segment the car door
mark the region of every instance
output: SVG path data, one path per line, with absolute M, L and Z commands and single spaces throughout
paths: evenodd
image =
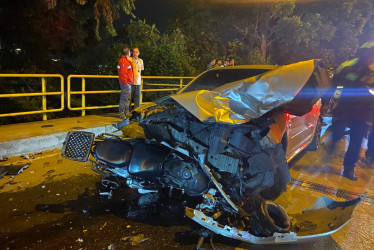
M 292 158 L 308 145 L 312 139 L 314 135 L 315 128 L 318 122 L 319 117 L 320 113 L 321 101 L 319 100 L 315 105 L 314 103 L 312 110 L 308 113 L 302 116 L 298 116 L 290 115 L 290 119 L 288 120 L 287 129 L 287 148 L 286 157 L 287 159 Z

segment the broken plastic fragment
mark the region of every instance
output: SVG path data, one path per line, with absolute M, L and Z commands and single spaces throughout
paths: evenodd
M 113 124 L 113 126 L 119 130 L 125 127 L 130 124 L 130 123 L 128 119 L 124 119 L 123 121 Z
M 20 165 L 0 165 L 0 178 L 1 178 L 5 175 L 17 175 L 23 172 L 23 170 L 29 167 L 30 163 L 26 164 Z
M 350 221 L 353 211 L 366 197 L 366 193 L 357 198 L 350 200 L 339 202 L 323 196 L 321 198 L 317 199 L 314 205 L 298 214 L 290 214 L 291 225 L 291 229 L 289 233 L 276 233 L 272 236 L 266 237 L 258 237 L 249 233 L 227 225 L 221 225 L 216 221 L 199 210 L 186 207 L 186 216 L 190 218 L 204 227 L 218 234 L 231 238 L 251 243 L 260 244 L 281 244 L 295 242 L 305 242 L 318 239 L 332 234 L 340 229 Z
M 0 156 L 0 161 L 7 161 L 8 159 L 8 157 L 4 156 Z
M 149 238 L 145 238 L 144 235 L 145 234 L 139 234 L 135 236 L 125 237 L 124 237 L 120 240 L 127 241 L 131 242 L 132 245 L 136 245 L 145 241 L 149 240 Z

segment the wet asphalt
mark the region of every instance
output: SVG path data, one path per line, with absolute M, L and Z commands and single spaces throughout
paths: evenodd
M 100 183 L 101 176 L 91 171 L 89 164 L 69 161 L 60 156 L 60 151 L 56 150 L 36 155 L 34 159 L 16 157 L 0 163 L 1 164 L 31 164 L 22 174 L 11 176 L 4 176 L 0 181 L 0 249 L 194 249 L 199 237 L 197 224 L 185 217 L 183 207 L 173 204 L 154 205 L 145 209 L 139 208 L 136 202 L 140 194 L 124 186 L 113 192 L 112 198 L 99 193 L 108 191 Z M 218 249 L 373 249 L 374 241 L 368 232 L 374 230 L 374 205 L 369 201 L 363 203 L 354 213 L 352 221 L 344 228 L 332 235 L 316 241 L 300 244 L 262 246 L 245 243 L 218 236 L 213 236 L 213 244 Z M 358 194 L 367 191 L 369 197 L 374 197 L 373 184 L 373 169 L 360 163 L 356 170 L 359 182 L 352 182 L 340 176 L 340 170 L 346 144 L 342 142 L 329 167 L 322 166 L 319 160 L 324 154 L 324 147 L 317 152 L 306 152 L 291 163 L 291 174 L 292 178 L 343 190 L 353 194 Z M 290 212 L 298 211 L 313 204 L 314 199 L 324 194 L 322 190 L 312 190 L 305 186 L 290 185 L 288 191 L 276 200 Z M 212 249 L 211 243 L 206 239 L 201 248 Z M 334 198 L 342 200 L 342 196 Z

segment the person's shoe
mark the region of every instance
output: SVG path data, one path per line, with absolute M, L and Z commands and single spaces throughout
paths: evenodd
M 355 176 L 354 171 L 347 172 L 343 171 L 342 176 L 352 181 L 357 181 L 357 177 Z

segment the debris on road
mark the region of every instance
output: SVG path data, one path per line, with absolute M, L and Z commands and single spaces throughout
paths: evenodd
M 99 192 L 99 195 L 102 196 L 107 196 L 109 200 L 111 197 L 112 199 L 112 194 L 113 196 L 112 191 L 111 189 L 109 192 Z
M 106 248 L 109 250 L 115 250 L 116 249 L 114 245 L 115 244 L 111 244 Z
M 4 156 L 0 156 L 0 161 L 7 161 L 8 159 L 8 157 Z
M 123 121 L 115 123 L 116 124 L 112 124 L 112 126 L 119 130 L 121 130 L 121 128 L 123 128 L 130 124 L 130 121 L 128 119 L 124 119 Z
M 17 175 L 23 172 L 23 170 L 29 167 L 30 163 L 26 164 L 20 165 L 0 165 L 0 180 L 3 176 L 8 175 Z
M 131 243 L 133 246 L 141 243 L 145 241 L 149 240 L 149 238 L 145 238 L 144 235 L 145 234 L 139 234 L 135 236 L 125 237 L 124 237 L 120 240 L 125 241 L 131 242 Z
M 83 243 L 83 239 L 79 238 L 76 240 L 76 242 L 81 243 Z
M 101 230 L 106 226 L 107 222 L 103 223 L 105 224 L 99 229 Z
M 25 154 L 23 154 L 19 157 L 26 159 L 30 159 L 29 155 Z

